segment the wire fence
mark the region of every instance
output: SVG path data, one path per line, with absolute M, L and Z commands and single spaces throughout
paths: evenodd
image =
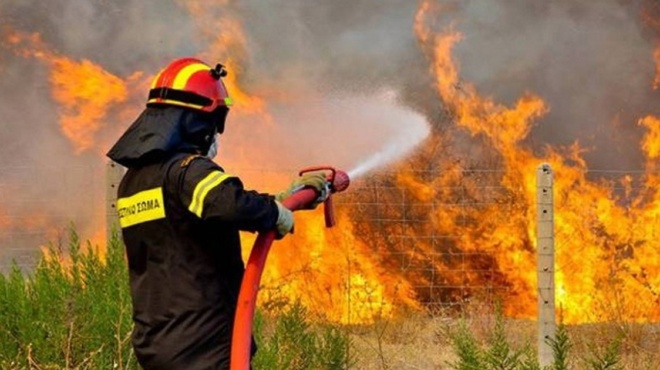
M 412 290 L 416 301 L 431 311 L 463 310 L 471 301 L 490 302 L 503 298 L 509 314 L 533 317 L 536 313 L 536 196 L 533 189 L 502 184 L 507 174 L 498 170 L 475 170 L 458 172 L 453 174 L 411 170 L 404 173 L 383 173 L 354 181 L 347 192 L 336 197 L 337 210 L 350 219 L 350 243 L 359 243 L 373 253 L 353 256 L 359 266 L 362 259 L 372 259 L 382 274 L 392 275 Z M 606 301 L 610 295 L 599 296 L 611 282 L 622 296 L 629 294 L 657 300 L 660 287 L 657 278 L 649 277 L 660 264 L 646 259 L 635 253 L 657 246 L 642 229 L 646 230 L 643 204 L 638 202 L 649 189 L 643 181 L 644 172 L 592 171 L 586 175 L 594 178 L 591 186 L 614 198 L 602 200 L 610 207 L 605 211 L 578 190 L 575 195 L 558 194 L 556 207 L 560 220 L 554 235 L 558 253 L 554 270 L 558 273 L 557 290 L 563 305 L 585 305 L 584 294 Z M 14 263 L 27 271 L 34 266 L 41 248 L 49 243 L 62 243 L 72 223 L 84 238 L 105 238 L 108 213 L 107 195 L 116 192 L 116 183 L 109 180 L 107 168 L 96 166 L 69 167 L 64 175 L 57 169 L 14 167 L 3 169 L 12 176 L 0 186 L 0 272 L 7 272 Z M 629 230 L 624 237 L 611 228 L 618 222 L 603 220 L 600 212 L 608 212 L 607 217 L 619 217 Z M 585 196 L 581 211 L 571 207 L 575 196 Z M 645 314 L 656 321 L 660 314 L 650 306 Z
M 474 218 L 482 212 L 484 217 L 488 217 L 490 224 L 506 225 L 510 221 L 509 212 L 516 207 L 514 203 L 498 204 L 498 200 L 507 189 L 493 182 L 485 181 L 479 185 L 480 195 L 476 199 L 468 188 L 454 185 L 440 187 L 433 185 L 434 196 L 429 199 L 418 193 L 430 190 L 414 186 L 410 187 L 398 185 L 394 174 L 386 174 L 376 180 L 359 183 L 350 189 L 350 196 L 338 198 L 339 205 L 348 208 L 357 233 L 362 240 L 383 255 L 390 271 L 403 277 L 413 288 L 417 300 L 426 308 L 432 311 L 460 310 L 469 300 L 489 301 L 510 295 L 511 288 L 502 279 L 493 250 L 475 244 L 466 237 L 480 221 Z M 435 177 L 429 173 L 415 172 L 415 177 L 421 179 Z M 481 171 L 492 179 L 497 171 Z M 493 213 L 487 210 L 495 204 L 500 212 Z M 445 200 L 437 194 L 450 194 Z
M 6 166 L 1 169 L 3 179 L 0 183 L 0 272 L 6 273 L 13 265 L 28 271 L 33 268 L 38 259 L 43 248 L 64 243 L 72 227 L 88 238 L 98 238 L 104 231 L 100 223 L 104 220 L 103 201 L 105 177 L 105 172 L 102 167 L 86 165 L 71 165 L 64 167 L 47 166 Z

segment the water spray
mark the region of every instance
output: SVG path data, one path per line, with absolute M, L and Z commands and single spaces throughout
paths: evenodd
M 275 229 L 265 232 L 260 232 L 255 241 L 245 269 L 237 303 L 237 308 L 233 328 L 232 343 L 230 365 L 231 370 L 250 370 L 250 356 L 252 341 L 252 328 L 258 290 L 267 255 L 276 235 Z M 324 213 L 326 227 L 331 227 L 335 225 L 334 209 L 331 194 L 345 191 L 351 182 L 349 176 L 346 172 L 327 166 L 305 168 L 299 172 L 299 176 L 309 172 L 316 172 L 320 171 L 329 172 L 327 176 L 328 186 L 330 192 L 324 201 Z M 317 200 L 320 195 L 313 187 L 304 187 L 282 201 L 283 205 L 293 211 L 304 209 Z
M 348 171 L 348 175 L 351 179 L 355 179 L 365 174 L 373 169 L 381 166 L 395 159 L 403 154 L 402 151 L 401 145 L 397 143 L 393 143 L 382 150 L 375 153 L 360 163 L 352 169 Z
M 370 171 L 401 158 L 416 146 L 430 134 L 430 128 L 426 120 L 421 116 L 407 111 L 397 112 L 398 114 L 407 113 L 400 118 L 402 128 L 396 135 L 395 140 L 391 142 L 386 146 L 372 154 L 348 171 L 348 176 L 353 180 L 364 175 Z

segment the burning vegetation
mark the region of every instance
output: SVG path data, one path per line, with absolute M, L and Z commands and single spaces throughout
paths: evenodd
M 394 89 L 397 104 L 424 115 L 431 131 L 411 154 L 361 178 L 338 201 L 338 227 L 326 231 L 321 214 L 310 212 L 297 213 L 295 235 L 275 244 L 268 259 L 260 297 L 265 304 L 277 305 L 294 299 L 335 322 L 362 323 L 406 309 L 459 308 L 470 301 L 502 299 L 505 314 L 514 317 L 536 316 L 536 167 L 548 162 L 555 172 L 557 301 L 566 323 L 617 320 L 645 322 L 660 320 L 660 259 L 656 231 L 660 209 L 659 174 L 660 140 L 660 111 L 656 108 L 660 83 L 660 10 L 650 1 L 607 1 L 608 5 L 581 5 L 579 1 L 562 1 L 555 5 L 533 6 L 520 15 L 503 1 L 475 2 L 474 9 L 454 2 L 425 0 L 398 16 L 406 29 L 392 38 L 393 50 L 368 44 L 370 28 L 380 30 L 377 18 L 341 19 L 354 32 L 319 32 L 338 8 L 328 5 L 314 9 L 293 6 L 285 16 L 297 19 L 300 30 L 276 48 L 266 27 L 251 23 L 244 12 L 260 12 L 252 1 L 240 7 L 234 1 L 176 3 L 172 11 L 190 20 L 190 31 L 200 48 L 173 45 L 168 56 L 158 55 L 143 66 L 131 68 L 77 51 L 68 54 L 57 38 L 9 23 L 0 34 L 0 77 L 21 71 L 20 62 L 46 70 L 46 82 L 32 82 L 47 89 L 49 110 L 40 112 L 45 125 L 56 125 L 68 144 L 56 147 L 65 159 L 102 166 L 105 149 L 141 110 L 151 76 L 144 74 L 169 56 L 189 52 L 212 62 L 219 58 L 229 67 L 228 87 L 235 102 L 218 161 L 254 188 L 274 191 L 301 167 L 321 163 L 354 167 L 361 158 L 346 160 L 335 153 L 337 143 L 324 143 L 322 139 L 307 142 L 292 133 L 300 129 L 281 113 L 316 98 L 331 106 L 333 95 L 368 95 Z M 586 19 L 597 28 L 592 11 L 629 22 L 640 29 L 638 53 L 648 58 L 636 76 L 618 76 L 616 67 L 626 64 L 614 54 L 597 62 L 604 69 L 585 79 L 579 57 L 574 57 L 575 71 L 565 62 L 572 49 L 551 54 L 554 59 L 546 64 L 547 48 L 529 41 L 504 45 L 522 54 L 512 62 L 491 49 L 493 60 L 478 60 L 469 45 L 481 35 L 478 26 L 509 19 L 522 29 L 547 14 L 553 22 L 539 24 L 563 37 L 566 30 L 560 20 L 573 25 Z M 349 122 L 331 129 L 346 130 L 346 151 L 356 150 L 377 132 L 362 129 L 361 122 Z M 351 59 L 346 64 L 314 48 L 303 35 Z M 381 15 L 385 24 L 394 6 L 366 10 L 354 4 L 353 13 Z M 76 203 L 70 187 L 57 194 L 66 203 Z M 2 211 L 0 228 L 19 227 Z M 83 220 L 95 236 L 103 221 Z M 244 246 L 252 245 L 254 235 L 244 235 Z M 11 112 L 10 99 L 0 108 L 0 112 Z M 484 18 L 470 24 L 471 11 Z M 500 11 L 488 19 L 489 5 Z M 504 36 L 511 29 L 497 23 Z M 603 92 L 607 88 L 619 88 L 619 93 Z M 410 66 L 405 72 L 395 69 L 404 64 Z M 307 126 L 315 126 L 313 111 Z M 13 120 L 31 119 L 14 114 Z

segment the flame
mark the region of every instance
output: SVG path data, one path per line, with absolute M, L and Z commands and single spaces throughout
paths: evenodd
M 57 105 L 59 114 L 58 118 L 60 131 L 69 140 L 76 155 L 93 150 L 104 156 L 108 146 L 108 138 L 100 135 L 110 114 L 116 114 L 115 109 L 120 106 L 118 115 L 121 119 L 130 113 L 133 120 L 136 110 L 124 105 L 136 86 L 148 86 L 142 72 L 135 72 L 124 80 L 112 74 L 100 66 L 87 59 L 75 60 L 62 55 L 44 43 L 40 34 L 14 31 L 5 26 L 2 45 L 11 50 L 20 57 L 36 59 L 46 66 L 53 100 Z M 61 217 L 48 217 L 42 213 L 47 211 L 41 209 L 31 210 L 22 208 L 15 213 L 26 214 L 25 219 L 31 221 L 7 225 L 2 229 L 12 229 L 19 233 L 34 230 L 49 230 L 41 233 L 42 240 L 58 240 L 62 231 L 53 225 L 61 225 Z M 98 245 L 105 245 L 100 240 L 105 240 L 102 217 L 95 217 L 91 219 L 86 219 L 80 230 L 99 230 L 94 232 L 91 240 Z M 121 126 L 114 125 L 109 128 L 117 132 L 113 139 L 119 135 Z M 96 176 L 88 171 L 87 176 Z M 44 104 L 37 101 L 33 104 Z M 101 256 L 105 252 L 100 250 Z
M 652 167 L 656 165 L 654 161 L 660 157 L 660 120 L 656 117 L 648 116 L 640 120 L 639 124 L 647 128 L 648 131 L 642 140 L 642 148 L 646 154 L 648 160 L 647 167 Z
M 326 230 L 323 224 L 323 215 L 316 212 L 297 212 L 296 217 L 296 231 L 293 235 L 275 243 L 271 251 L 263 277 L 259 298 L 260 302 L 270 306 L 298 301 L 320 316 L 337 322 L 352 323 L 368 322 L 378 317 L 389 317 L 400 307 L 418 307 L 411 284 L 401 277 L 396 277 L 384 270 L 367 245 L 357 239 L 351 228 L 350 218 L 345 214 L 338 215 L 341 229 Z M 193 17 L 203 39 L 208 41 L 209 47 L 200 54 L 202 59 L 210 61 L 220 58 L 222 63 L 228 66 L 229 73 L 225 80 L 235 105 L 235 111 L 240 116 L 250 116 L 262 123 L 260 127 L 246 126 L 242 140 L 248 141 L 258 131 L 263 135 L 270 135 L 275 127 L 262 91 L 248 92 L 239 86 L 247 64 L 247 43 L 242 25 L 234 13 L 235 2 L 226 0 L 215 2 L 222 6 L 222 13 L 216 13 L 207 1 L 194 0 L 181 3 Z M 286 186 L 286 176 L 279 172 L 266 173 L 260 171 L 255 176 L 259 184 L 265 184 Z M 238 165 L 252 163 L 258 149 L 248 143 L 240 146 L 249 149 Z M 247 261 L 255 236 L 245 233 L 242 237 L 244 257 Z M 268 91 L 268 97 L 282 99 L 283 92 Z M 245 183 L 250 182 L 249 174 L 240 174 Z
M 60 55 L 46 46 L 38 33 L 27 34 L 16 32 L 9 32 L 6 41 L 19 56 L 37 58 L 50 68 L 50 76 L 51 92 L 54 100 L 60 105 L 60 127 L 64 135 L 72 142 L 76 153 L 80 153 L 95 147 L 95 134 L 102 128 L 103 120 L 111 106 L 125 101 L 127 94 L 127 89 L 124 81 L 105 70 L 100 66 L 86 59 L 76 61 Z
M 654 3 L 650 2 L 642 5 L 640 13 L 640 17 L 643 24 L 656 32 L 660 31 L 660 20 L 659 16 L 658 7 Z M 656 42 L 656 46 L 653 52 L 653 56 L 656 67 L 655 76 L 653 83 L 653 89 L 658 89 L 660 86 L 660 42 Z
M 540 98 L 531 93 L 524 94 L 511 108 L 479 95 L 474 86 L 460 80 L 458 67 L 452 56 L 452 49 L 462 36 L 451 27 L 435 35 L 425 24 L 429 12 L 437 12 L 429 2 L 423 2 L 416 17 L 415 29 L 420 44 L 431 62 L 439 97 L 451 113 L 457 126 L 482 139 L 499 157 L 504 170 L 497 180 L 502 187 L 502 199 L 516 206 L 508 211 L 502 210 L 501 204 L 486 205 L 456 212 L 443 208 L 429 218 L 437 234 L 447 230 L 450 235 L 460 235 L 453 247 L 464 253 L 482 253 L 497 279 L 495 284 L 506 288 L 505 312 L 511 316 L 532 317 L 536 316 L 536 277 L 535 254 L 536 243 L 535 168 L 542 162 L 549 162 L 555 173 L 556 202 L 555 225 L 556 239 L 557 299 L 566 323 L 617 319 L 621 320 L 644 321 L 660 319 L 659 291 L 660 280 L 654 272 L 660 267 L 660 258 L 653 252 L 655 238 L 653 225 L 657 222 L 658 197 L 657 188 L 658 175 L 646 175 L 644 193 L 627 200 L 613 191 L 614 182 L 588 180 L 586 164 L 581 155 L 584 150 L 576 143 L 565 149 L 548 148 L 545 157 L 538 157 L 521 144 L 535 122 L 550 110 Z M 400 185 L 407 188 L 423 202 L 434 196 L 449 199 L 456 194 L 434 194 L 434 189 L 445 189 L 460 185 L 470 198 L 480 198 L 469 177 L 460 177 L 455 173 L 465 174 L 465 169 L 459 168 L 457 172 L 442 175 L 435 179 L 419 179 L 410 171 L 401 173 L 398 180 Z M 660 152 L 660 131 L 657 117 L 646 117 L 639 122 L 649 130 L 641 143 L 648 159 L 648 173 L 657 172 L 657 159 Z M 629 196 L 632 178 L 625 176 L 619 181 Z M 451 269 L 452 265 L 436 264 L 436 272 Z M 483 282 L 485 277 L 467 273 L 467 280 L 477 279 Z M 425 246 L 424 254 L 435 252 L 431 246 Z M 475 220 L 459 225 L 456 220 Z M 500 212 L 507 212 L 503 221 Z
M 258 115 L 270 122 L 272 122 L 263 98 L 253 94 L 249 94 L 239 86 L 240 77 L 244 72 L 243 66 L 246 59 L 246 40 L 242 25 L 233 14 L 234 0 L 218 0 L 214 3 L 220 7 L 210 6 L 209 1 L 197 0 L 181 1 L 181 5 L 187 9 L 195 20 L 195 24 L 200 31 L 203 39 L 208 40 L 209 44 L 208 48 L 200 54 L 201 58 L 209 63 L 214 63 L 218 58 L 222 58 L 219 62 L 227 66 L 229 73 L 223 80 L 235 104 L 235 109 L 238 114 Z M 216 9 L 221 9 L 221 13 L 216 13 Z M 223 32 L 216 32 L 219 28 Z
M 338 224 L 342 226 L 326 230 L 322 212 L 316 211 L 296 212 L 296 228 L 294 234 L 274 243 L 263 278 L 259 298 L 261 304 L 272 305 L 297 301 L 310 308 L 312 312 L 326 320 L 353 324 L 370 322 L 376 318 L 389 318 L 402 307 L 419 307 L 413 288 L 409 282 L 392 271 L 387 270 L 382 263 L 380 254 L 358 239 L 347 212 L 337 214 Z M 243 240 L 244 245 L 252 245 L 253 238 Z
M 659 173 L 660 141 L 660 118 L 652 116 L 641 117 L 638 124 L 647 131 L 640 144 L 646 158 L 646 170 L 640 180 L 629 176 L 607 181 L 591 178 L 579 142 L 564 148 L 547 147 L 543 155 L 533 152 L 524 142 L 534 125 L 551 112 L 545 101 L 529 91 L 508 107 L 480 94 L 474 85 L 462 80 L 459 67 L 451 52 L 463 38 L 455 24 L 437 33 L 426 22 L 434 15 L 451 10 L 451 6 L 422 0 L 413 25 L 418 43 L 428 59 L 438 100 L 450 114 L 455 125 L 450 129 L 468 133 L 501 171 L 482 171 L 437 150 L 452 140 L 452 132 L 434 131 L 413 156 L 386 180 L 394 186 L 391 193 L 378 195 L 379 212 L 392 217 L 405 214 L 407 219 L 399 223 L 364 221 L 369 211 L 360 209 L 372 196 L 355 184 L 343 197 L 356 201 L 338 206 L 338 228 L 325 230 L 320 211 L 296 212 L 296 233 L 274 244 L 266 268 L 259 297 L 262 304 L 273 305 L 298 299 L 319 316 L 342 323 L 362 323 L 396 314 L 399 309 L 440 302 L 462 302 L 480 295 L 479 288 L 488 287 L 505 297 L 505 314 L 515 317 L 536 316 L 536 166 L 545 161 L 554 168 L 556 196 L 555 224 L 557 255 L 557 299 L 566 323 L 616 319 L 637 321 L 660 320 L 660 268 L 655 229 L 660 213 Z M 138 71 L 122 79 L 89 60 L 70 59 L 43 43 L 39 33 L 5 32 L 4 43 L 21 57 L 37 59 L 48 67 L 53 100 L 60 108 L 59 126 L 78 154 L 99 146 L 98 134 L 111 113 L 120 121 L 130 123 L 140 108 L 152 77 Z M 229 66 L 226 82 L 235 104 L 235 114 L 257 118 L 266 126 L 247 130 L 271 132 L 273 120 L 266 104 L 273 95 L 243 83 L 249 62 L 245 30 L 236 16 L 235 0 L 179 1 L 195 21 L 202 42 L 209 46 L 198 55 L 211 64 L 217 60 Z M 52 221 L 42 217 L 33 218 L 34 225 L 20 226 L 0 213 L 0 226 L 44 228 Z M 286 185 L 282 173 L 260 173 L 254 175 L 262 183 Z M 653 87 L 660 87 L 660 47 L 653 52 L 657 67 Z M 247 233 L 242 236 L 246 258 L 255 236 Z M 245 163 L 258 151 L 246 140 L 243 146 L 251 151 Z M 442 171 L 415 171 L 441 164 Z

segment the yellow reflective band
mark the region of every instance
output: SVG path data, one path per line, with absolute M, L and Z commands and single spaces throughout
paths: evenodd
M 200 63 L 196 63 L 187 66 L 182 69 L 176 76 L 171 87 L 176 90 L 183 90 L 185 87 L 190 77 L 195 73 L 204 70 L 210 70 L 209 66 Z
M 232 101 L 231 97 L 228 97 L 224 98 L 224 101 L 225 105 L 229 107 L 229 106 L 233 105 L 233 99 Z
M 164 99 L 158 98 L 154 98 L 149 100 L 148 99 L 148 103 L 168 103 L 166 104 L 181 106 L 200 110 L 205 106 L 193 104 L 181 102 L 174 100 Z
M 218 171 L 213 171 L 207 176 L 197 184 L 194 190 L 192 200 L 190 205 L 189 210 L 196 215 L 201 218 L 202 216 L 204 202 L 205 198 L 209 192 L 211 190 L 222 183 L 224 181 L 231 176 L 222 172 Z
M 125 228 L 142 223 L 165 218 L 165 212 L 162 188 L 160 187 L 139 192 L 129 197 L 119 198 L 117 202 L 117 206 L 119 221 L 121 228 Z

